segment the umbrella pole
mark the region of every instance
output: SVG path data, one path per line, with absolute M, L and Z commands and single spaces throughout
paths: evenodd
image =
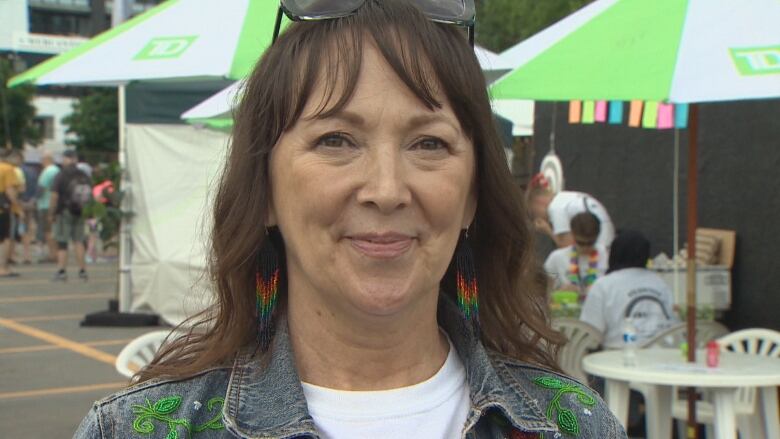
M 687 341 L 688 347 L 687 360 L 692 363 L 696 361 L 696 246 L 697 212 L 697 154 L 698 132 L 698 108 L 697 104 L 691 104 L 689 116 L 689 136 L 687 206 L 688 213 L 687 230 L 688 253 L 687 270 Z M 687 394 L 688 402 L 688 421 L 687 438 L 698 438 L 698 430 L 696 426 L 696 389 L 689 386 Z

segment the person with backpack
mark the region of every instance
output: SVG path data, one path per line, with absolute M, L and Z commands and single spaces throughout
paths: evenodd
M 92 198 L 92 186 L 90 177 L 77 167 L 78 157 L 75 150 L 66 150 L 63 155 L 62 169 L 55 179 L 52 185 L 49 213 L 51 222 L 54 226 L 54 233 L 57 244 L 57 258 L 58 270 L 52 281 L 67 281 L 66 271 L 68 250 L 68 243 L 72 241 L 79 269 L 79 278 L 85 281 L 89 278 L 86 272 L 84 238 L 85 226 L 82 210 Z

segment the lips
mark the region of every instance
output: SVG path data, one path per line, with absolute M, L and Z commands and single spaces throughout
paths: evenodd
M 394 233 L 385 233 L 383 234 L 362 234 L 349 236 L 352 246 L 360 253 L 368 257 L 379 259 L 391 259 L 399 257 L 408 251 L 411 247 L 414 239 L 410 236 L 404 234 Z

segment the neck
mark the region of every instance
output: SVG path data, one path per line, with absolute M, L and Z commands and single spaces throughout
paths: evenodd
M 436 319 L 437 295 L 424 299 L 413 311 L 401 316 L 378 316 L 360 317 L 348 316 L 343 309 L 325 306 L 312 299 L 311 295 L 301 296 L 291 292 L 288 296 L 288 321 L 292 346 L 299 375 L 302 381 L 323 387 L 342 390 L 383 390 L 403 387 L 419 383 L 433 376 L 442 366 L 447 357 L 449 346 L 444 336 L 440 333 Z

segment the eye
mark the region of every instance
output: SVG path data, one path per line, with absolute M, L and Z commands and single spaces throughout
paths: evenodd
M 353 147 L 354 143 L 343 133 L 335 132 L 337 133 L 329 133 L 317 139 L 316 146 L 321 147 L 334 148 Z
M 427 137 L 421 139 L 415 143 L 412 147 L 412 149 L 426 151 L 437 151 L 449 148 L 449 144 L 441 139 L 434 137 Z

